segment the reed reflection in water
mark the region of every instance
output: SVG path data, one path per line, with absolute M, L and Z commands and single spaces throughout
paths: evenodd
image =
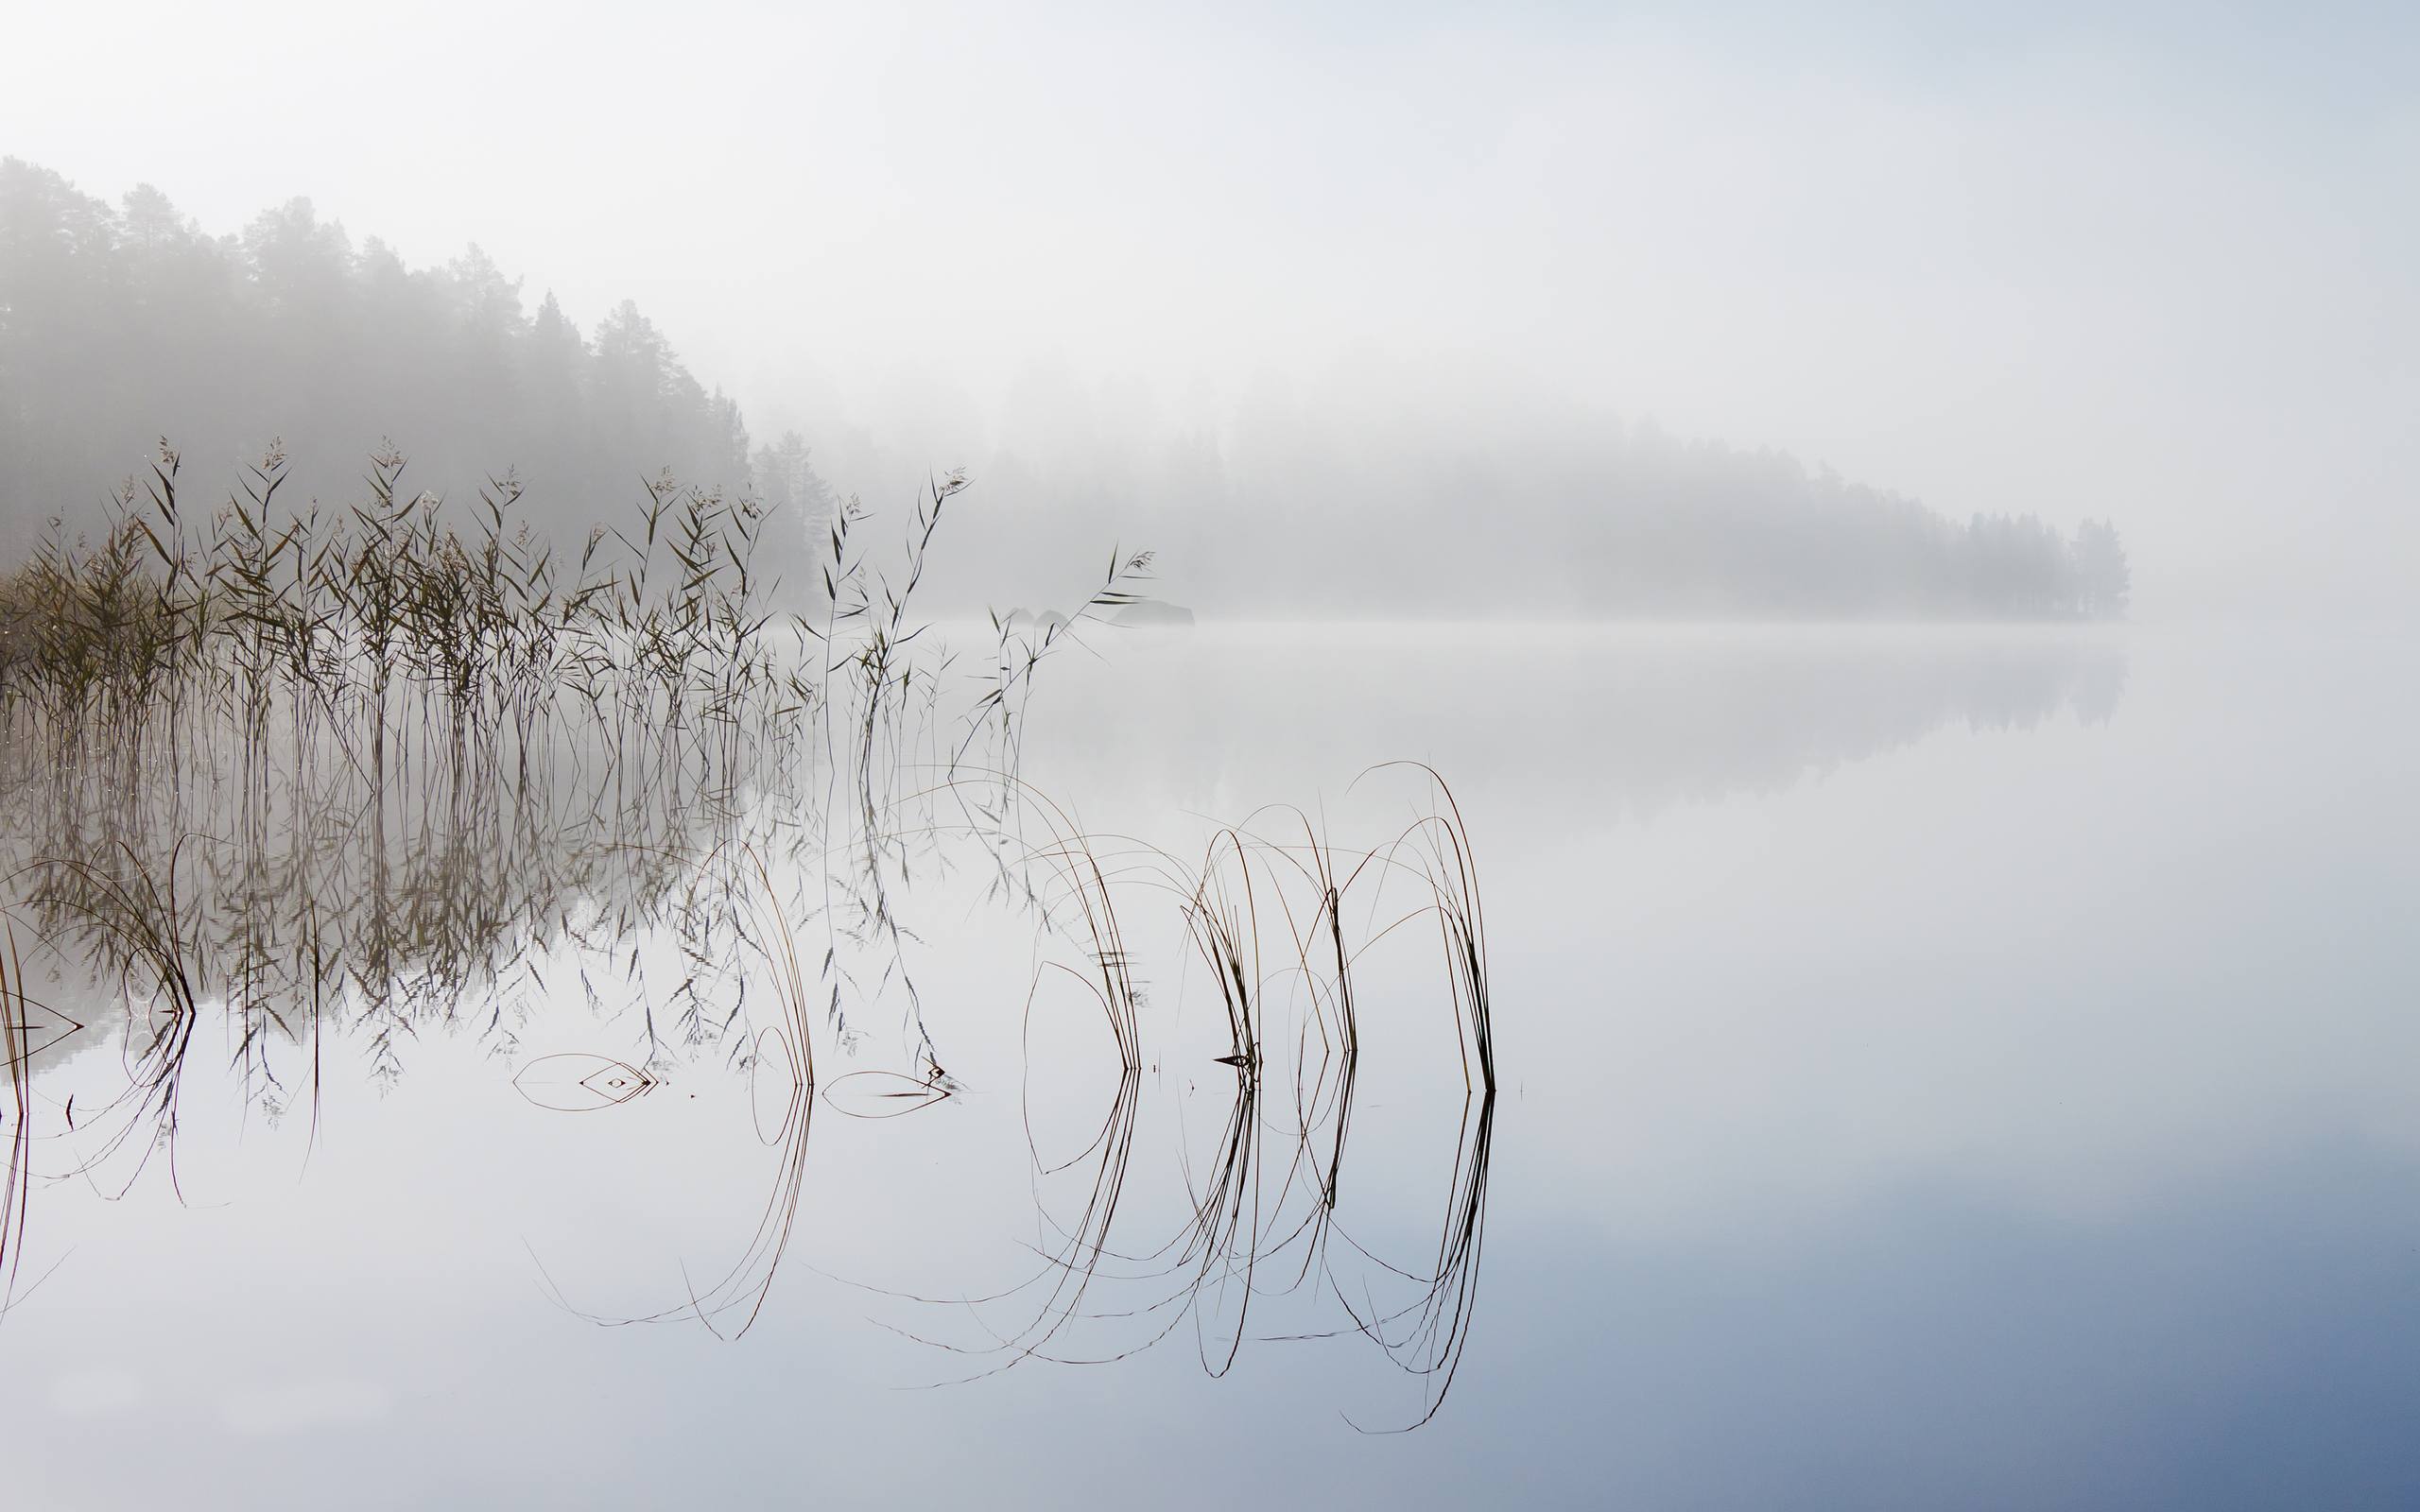
M 389 635 L 341 618 L 309 678 L 264 663 L 269 693 L 249 692 L 246 635 L 180 606 L 160 680 L 130 696 L 122 668 L 69 699 L 40 687 L 8 703 L 9 910 L 33 966 L 10 960 L 8 1271 L 22 1268 L 43 1190 L 71 1178 L 120 1198 L 154 1178 L 181 1201 L 199 1199 L 179 1160 L 190 1092 L 238 1105 L 264 1147 L 299 1125 L 305 1164 L 328 1108 L 399 1085 L 428 1040 L 467 1040 L 536 1106 L 610 1117 L 675 1083 L 716 1074 L 746 1086 L 773 1161 L 755 1219 L 735 1246 L 688 1240 L 664 1306 L 616 1314 L 581 1303 L 559 1252 L 531 1257 L 561 1305 L 598 1323 L 690 1321 L 736 1339 L 759 1318 L 798 1230 L 819 1113 L 892 1119 L 942 1106 L 971 1084 L 926 1021 L 924 986 L 951 910 L 984 909 L 1029 936 L 1016 1069 L 1039 1242 L 1029 1270 L 922 1300 L 873 1275 L 850 1281 L 866 1297 L 915 1303 L 920 1315 L 892 1323 L 948 1361 L 935 1380 L 973 1380 L 1030 1362 L 1113 1362 L 1190 1329 L 1204 1366 L 1224 1374 L 1250 1339 L 1361 1337 L 1420 1383 L 1416 1410 L 1369 1423 L 1414 1427 L 1442 1406 L 1466 1344 L 1480 1255 L 1495 1082 L 1483 919 L 1468 832 L 1441 777 L 1422 767 L 1379 768 L 1366 780 L 1417 805 L 1376 844 L 1341 848 L 1299 811 L 1216 829 L 1195 861 L 1086 830 L 1017 774 L 1025 697 L 1067 625 L 994 629 L 997 669 L 957 706 L 898 597 L 858 607 L 859 636 L 809 683 L 794 664 L 650 661 L 646 591 L 632 579 L 617 630 L 586 632 L 623 663 L 585 666 L 581 688 L 485 667 L 461 674 L 391 654 L 461 629 L 453 617 Z M 1406 1248 L 1357 1225 L 1349 1197 L 1357 1088 L 1369 1044 L 1453 1069 L 1448 1172 L 1434 1243 Z M 1152 1197 L 1134 1202 L 1150 1070 L 1186 1059 L 1187 1003 L 1215 1004 L 1221 1039 L 1191 1064 L 1233 1087 L 1214 1138 L 1151 1165 Z M 1114 1054 L 1106 1079 L 1087 1082 L 1057 1058 L 1071 1002 Z M 1092 607 L 1117 607 L 1149 558 L 1115 560 Z M 954 488 L 938 487 L 916 520 L 910 550 L 921 552 Z M 1073 1108 L 1098 1116 L 1071 1148 L 1051 1140 Z M 429 534 L 406 551 L 443 560 L 453 548 Z M 491 627 L 507 642 L 528 626 L 513 610 Z

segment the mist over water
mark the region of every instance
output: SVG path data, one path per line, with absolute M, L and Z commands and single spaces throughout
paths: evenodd
M 1036 789 L 1078 794 L 1086 829 L 1167 846 L 1268 801 L 1308 801 L 1331 842 L 1384 830 L 1407 790 L 1375 804 L 1347 748 L 1406 750 L 1450 770 L 1483 872 L 1501 1071 L 1472 1342 L 1442 1413 L 1410 1437 L 1360 1438 L 1425 1411 L 1424 1392 L 1360 1336 L 1285 1339 L 1334 1305 L 1273 1280 L 1230 1369 L 1211 1376 L 1230 1314 L 1204 1297 L 1172 1332 L 1114 1316 L 1168 1295 L 1163 1281 L 1099 1281 L 1086 1343 L 991 1382 L 936 1346 L 967 1297 L 1019 1279 L 1053 1235 L 1018 1132 L 1072 1156 L 1117 1085 L 1116 1057 L 1077 1013 L 1015 1029 L 1031 949 L 945 870 L 909 903 L 930 1026 L 962 1091 L 911 1116 L 872 1122 L 820 1108 L 790 1248 L 748 1336 L 728 1347 L 683 1313 L 747 1238 L 780 1160 L 756 1078 L 708 1054 L 629 1103 L 565 1116 L 535 1107 L 513 1074 L 547 1054 L 646 1057 L 632 1013 L 529 994 L 502 1054 L 482 1016 L 427 1022 L 382 1093 L 359 1030 L 333 1029 L 313 1134 L 249 1114 L 222 1040 L 187 1073 L 177 1200 L 156 1180 L 108 1203 L 77 1182 L 41 1192 L 31 1292 L 11 1316 L 8 1411 L 49 1444 L 35 1487 L 67 1504 L 145 1504 L 196 1472 L 242 1479 L 256 1445 L 276 1445 L 286 1476 L 247 1491 L 273 1505 L 375 1443 L 444 1442 L 441 1461 L 357 1489 L 363 1504 L 415 1504 L 445 1486 L 636 1506 L 683 1495 L 748 1501 L 805 1472 L 843 1501 L 884 1494 L 904 1456 L 1012 1505 L 1112 1498 L 1140 1481 L 1168 1504 L 1332 1496 L 1595 1504 L 1607 1496 L 1841 1504 L 1955 1499 L 1981 1463 L 2033 1503 L 2261 1504 L 2278 1493 L 2361 1496 L 2420 1476 L 2402 1434 L 2361 1403 L 2409 1375 L 2419 1326 L 2391 1263 L 2411 1229 L 2411 963 L 2381 926 L 2411 906 L 2410 810 L 2394 796 L 2420 734 L 2378 691 L 2412 671 L 2412 645 L 2322 638 L 1679 629 L 1547 639 L 1532 633 L 1132 636 L 1038 696 L 1022 768 Z M 1346 1207 L 1356 1244 L 1429 1254 L 1465 1099 L 1420 978 L 1373 965 Z M 1127 1215 L 1136 1231 L 1183 1230 L 1235 1091 L 1216 1018 L 1137 931 L 1149 1038 Z M 37 1071 L 46 1096 L 109 1081 L 118 1057 L 106 1039 Z M 112 1457 L 112 1401 L 147 1414 L 174 1456 Z M 821 1055 L 821 1075 L 906 1063 L 894 1034 Z M 716 1449 L 600 1455 L 599 1444 L 664 1436 L 672 1423 Z M 2316 1375 L 2342 1392 L 2247 1424 L 2245 1414 Z M 563 1312 L 673 1313 L 664 1325 L 600 1331 Z M 101 1350 L 81 1320 L 106 1304 L 120 1321 Z M 1080 1421 L 1091 1450 L 1072 1465 L 1055 1444 Z
M 2420 971 L 2414 382 L 2413 23 L 2377 7 L 1588 8 L 700 6 L 199 9 L 135 1 L 1 24 L 0 520 L 0 1503 L 31 1508 L 860 1506 L 2403 1507 L 2420 1503 L 2409 1406 L 2420 1385 Z

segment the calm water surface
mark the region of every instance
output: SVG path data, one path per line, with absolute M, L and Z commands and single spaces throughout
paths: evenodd
M 1372 948 L 1350 1143 L 1328 1217 L 1300 1202 L 1306 1121 L 1287 1069 L 1246 1114 L 1263 1167 L 1229 1189 L 1239 1098 L 1223 1020 L 1145 878 L 1132 915 L 1144 1044 L 1113 1252 L 1047 1344 L 1022 1332 L 1057 1281 L 1019 1293 L 1086 1223 L 1098 1129 L 1120 1095 L 1116 1047 L 1030 925 L 945 854 L 896 902 L 924 1022 L 957 1094 L 901 1117 L 816 1116 L 802 1154 L 781 1138 L 779 1050 L 649 1053 L 648 1005 L 674 1019 L 679 942 L 663 930 L 543 948 L 499 1022 L 330 1034 L 274 1117 L 235 1074 L 227 1026 L 200 1027 L 171 1151 L 130 1181 L 37 1180 L 13 1311 L 0 1324 L 0 1452 L 11 1507 L 975 1505 L 2198 1506 L 2420 1505 L 2420 977 L 2411 946 L 2420 855 L 2420 648 L 2405 640 L 2304 633 L 1270 627 L 1110 639 L 1105 660 L 1054 662 L 1031 711 L 1022 775 L 1093 833 L 1197 857 L 1217 826 L 1293 804 L 1342 850 L 1376 848 L 1414 819 L 1420 784 L 1378 761 L 1426 761 L 1449 781 L 1478 859 L 1498 1092 L 1484 1108 L 1468 1093 L 1432 926 Z M 898 983 L 866 966 L 842 1035 L 818 1017 L 817 1075 L 920 1069 Z M 124 1022 L 94 1022 L 36 1061 L 37 1107 L 93 1106 L 126 1077 Z M 542 1106 L 515 1077 L 556 1054 L 646 1065 L 660 1086 L 573 1114 Z M 1187 1228 L 1233 1189 L 1242 1214 L 1181 1275 Z M 1474 1209 L 1473 1176 L 1486 1184 L 1448 1298 L 1418 1287 Z M 757 1245 L 790 1181 L 797 1196 L 776 1265 Z M 1461 1350 L 1454 1373 L 1406 1369 L 1440 1345 Z

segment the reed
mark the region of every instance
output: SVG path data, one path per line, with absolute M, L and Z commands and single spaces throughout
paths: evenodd
M 126 488 L 96 541 L 52 532 L 0 587 L 0 835 L 25 847 L 7 885 L 60 961 L 83 961 L 124 1005 L 126 1089 L 76 1123 L 84 1172 L 123 1192 L 163 1150 L 174 1189 L 178 1108 L 198 1026 L 216 1012 L 251 1101 L 274 1117 L 305 1101 L 316 1131 L 331 1043 L 346 1043 L 377 1085 L 401 1077 L 410 1043 L 431 1025 L 477 1033 L 509 1057 L 521 1015 L 571 994 L 540 967 L 562 945 L 591 1005 L 626 994 L 645 1050 L 621 1065 L 649 1087 L 683 1054 L 711 1047 L 780 1091 L 766 1198 L 737 1255 L 637 1322 L 688 1317 L 735 1335 L 758 1318 L 795 1235 L 818 1095 L 860 1117 L 929 1108 L 957 1089 L 924 1016 L 910 909 L 922 865 L 954 868 L 949 837 L 977 839 L 997 900 L 1030 910 L 1048 950 L 1026 994 L 1026 1139 L 1044 1245 L 1031 1275 L 947 1305 L 977 1315 L 974 1342 L 913 1333 L 996 1373 L 1028 1360 L 1106 1361 L 1153 1347 L 1190 1320 L 1203 1366 L 1223 1375 L 1256 1340 L 1357 1334 L 1425 1383 L 1424 1421 L 1449 1389 L 1470 1332 L 1492 1147 L 1495 1048 L 1478 866 L 1459 806 L 1433 771 L 1412 822 L 1371 850 L 1341 850 L 1297 810 L 1221 828 L 1191 860 L 1094 833 L 1018 774 L 1036 672 L 1094 620 L 1138 600 L 1153 558 L 1113 552 L 1098 586 L 1068 615 L 992 620 L 992 669 L 962 679 L 919 597 L 964 477 L 932 478 L 898 540 L 878 543 L 856 500 L 831 523 L 806 609 L 788 608 L 755 561 L 770 518 L 756 502 L 648 479 L 632 514 L 563 557 L 519 522 L 519 480 L 494 477 L 464 511 L 406 488 L 407 459 L 389 446 L 371 457 L 359 504 L 299 507 L 273 446 L 203 522 L 186 507 L 176 453 L 164 445 L 145 486 Z M 1462 1071 L 1461 1125 L 1433 1250 L 1389 1254 L 1360 1234 L 1346 1181 L 1364 1057 L 1414 1041 Z M 1147 1088 L 1188 992 L 1208 994 L 1223 1040 L 1194 1074 L 1233 1085 L 1206 1150 L 1180 1139 L 1182 1211 L 1138 1227 L 1127 1213 Z M 1034 1130 L 1034 1013 L 1046 986 L 1073 984 L 1115 1049 L 1117 1074 L 1079 1152 L 1046 1159 Z M 21 964 L 0 962 L 10 1093 L 9 1187 L 0 1192 L 0 1304 L 22 1255 L 32 1122 Z M 817 1040 L 855 1052 L 854 1013 L 899 1007 L 907 1066 L 818 1084 Z M 1428 928 L 1439 952 L 1427 1002 L 1393 990 L 1377 1012 L 1360 982 L 1372 948 Z M 1288 1295 L 1333 1297 L 1341 1326 L 1254 1332 Z M 1174 1003 L 1146 1003 L 1135 939 L 1165 941 Z M 633 940 L 650 933 L 673 947 L 678 981 L 648 980 Z M 1167 933 L 1131 936 L 1142 902 Z
M 1124 838 L 1084 833 L 1062 806 L 1008 773 L 959 773 L 953 781 L 1009 786 L 1037 833 L 994 833 L 990 809 L 977 807 L 968 832 L 1009 851 L 992 896 L 1024 901 L 1058 946 L 1035 977 L 1081 984 L 1115 1036 L 1122 1071 L 1099 1129 L 1073 1157 L 1046 1159 L 1032 1135 L 1036 1074 L 1028 1004 L 1028 1143 L 1042 1233 L 1057 1236 L 1031 1275 L 970 1297 L 907 1299 L 973 1315 L 973 1340 L 930 1326 L 901 1329 L 908 1336 L 976 1364 L 956 1382 L 993 1376 L 1029 1361 L 1106 1364 L 1155 1347 L 1190 1321 L 1202 1367 L 1223 1376 L 1252 1343 L 1360 1335 L 1425 1387 L 1422 1404 L 1400 1428 L 1419 1427 L 1439 1411 L 1461 1363 L 1475 1309 L 1495 1112 L 1493 1019 L 1477 863 L 1456 798 L 1432 770 L 1413 765 L 1428 794 L 1410 824 L 1367 850 L 1333 845 L 1300 810 L 1273 811 L 1216 831 L 1196 863 Z M 1426 1255 L 1392 1253 L 1361 1234 L 1344 1191 L 1358 1076 L 1374 1033 L 1400 1057 L 1446 1054 L 1464 1073 L 1450 1171 L 1434 1248 Z M 1188 991 L 1209 998 L 1225 1042 L 1208 1060 L 1233 1087 L 1201 1158 L 1183 1156 L 1184 1215 L 1171 1230 L 1142 1229 L 1122 1211 L 1133 1177 L 1143 1078 L 1151 1038 L 1187 1016 Z M 1357 980 L 1371 950 L 1392 937 L 1416 941 L 1421 924 L 1434 928 L 1442 954 L 1428 979 L 1451 1022 L 1442 1048 L 1425 1005 L 1397 991 L 1374 1030 Z M 1139 904 L 1172 909 L 1174 943 L 1198 971 L 1178 973 L 1175 996 L 1146 1019 L 1129 932 Z M 1342 1324 L 1255 1332 L 1263 1306 L 1288 1294 L 1335 1306 Z
M 0 930 L 0 1073 L 5 1073 L 9 1099 L 5 1130 L 0 1137 L 7 1150 L 5 1170 L 0 1172 L 0 1317 L 9 1310 L 22 1264 L 24 1233 L 27 1215 L 32 1157 L 31 1027 L 30 1001 L 25 994 L 22 961 L 12 929 Z

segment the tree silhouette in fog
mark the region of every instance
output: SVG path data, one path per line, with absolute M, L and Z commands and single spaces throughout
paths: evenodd
M 625 301 L 584 336 L 550 292 L 527 314 L 520 286 L 475 246 L 443 266 L 413 268 L 375 237 L 358 243 L 302 198 L 261 213 L 235 236 L 211 237 L 149 185 L 135 188 L 113 209 L 45 168 L 0 159 L 0 547 L 20 551 L 50 517 L 83 525 L 120 479 L 140 472 L 166 436 L 207 487 L 230 484 L 272 437 L 283 438 L 300 488 L 329 497 L 348 496 L 384 437 L 412 458 L 406 486 L 462 497 L 510 467 L 526 486 L 524 518 L 561 540 L 578 541 L 596 521 L 623 519 L 649 479 L 667 470 L 683 484 L 737 493 L 756 488 L 748 436 L 736 403 L 698 382 L 646 315 Z M 760 453 L 792 508 L 828 508 L 830 493 L 810 469 L 801 440 Z M 812 521 L 791 520 L 782 536 L 802 542 Z
M 2130 604 L 2131 574 L 2125 551 L 2115 527 L 2105 522 L 2086 521 L 2080 524 L 2072 552 L 2078 610 L 2093 618 L 2122 618 Z
M 1495 421 L 1352 422 L 1331 395 L 1305 405 L 1256 396 L 1222 430 L 1184 429 L 1153 442 L 1128 395 L 1086 417 L 1082 394 L 1061 381 L 976 469 L 994 533 L 960 584 L 944 569 L 933 594 L 972 611 L 1009 583 L 1042 579 L 1103 539 L 1144 537 L 1162 549 L 1169 594 L 1216 615 L 1425 614 L 1529 618 L 2118 618 L 2128 609 L 2130 568 L 2114 526 L 2089 521 L 2069 537 L 2031 513 L 1955 518 L 1776 453 L 1672 438 L 1650 423 L 1575 413 L 1533 416 L 1516 438 Z M 111 207 L 46 169 L 0 160 L 0 556 L 22 554 L 52 516 L 86 527 L 122 478 L 141 473 L 165 436 L 203 489 L 230 487 L 272 437 L 284 438 L 298 493 L 352 498 L 367 457 L 390 437 L 412 460 L 405 487 L 466 499 L 509 467 L 525 486 L 519 516 L 561 546 L 577 547 L 596 523 L 623 521 L 661 472 L 700 489 L 752 494 L 779 509 L 759 561 L 792 583 L 835 499 L 796 432 L 753 451 L 737 404 L 694 377 L 647 315 L 624 301 L 585 334 L 550 292 L 529 313 L 520 285 L 475 246 L 442 266 L 413 268 L 374 237 L 358 243 L 300 198 L 263 212 L 237 235 L 212 238 L 147 185 Z M 946 457 L 890 453 L 830 415 L 817 421 L 853 485 L 878 497 L 911 497 Z

